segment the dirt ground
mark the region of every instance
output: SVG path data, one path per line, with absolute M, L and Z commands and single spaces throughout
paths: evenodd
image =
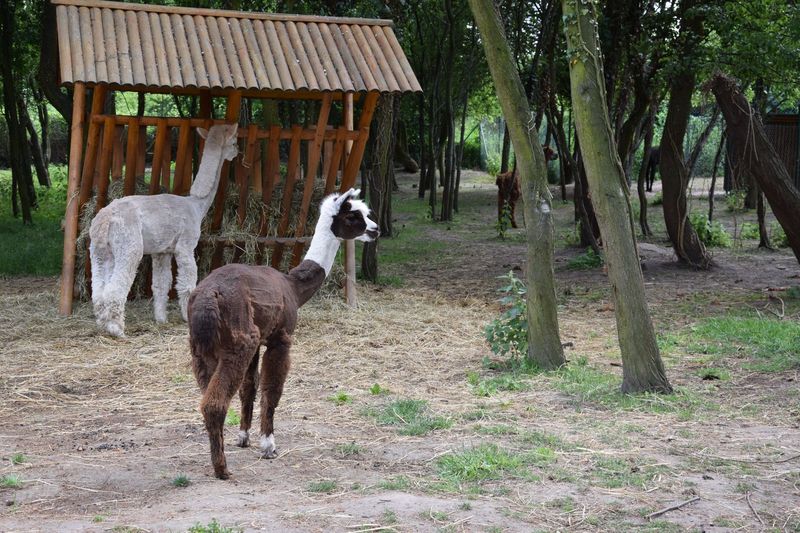
M 359 285 L 360 308 L 348 310 L 330 287 L 303 308 L 293 347 L 293 365 L 276 418 L 277 460 L 260 460 L 257 449 L 234 447 L 238 427 L 226 426 L 226 451 L 233 478 L 223 482 L 213 478 L 188 350 L 187 329 L 173 306 L 168 325 L 154 325 L 148 301 L 129 302 L 127 338 L 114 340 L 97 332 L 89 305 L 80 302 L 70 318 L 56 313 L 57 279 L 23 278 L 0 280 L 0 477 L 17 475 L 18 485 L 0 487 L 0 531 L 179 531 L 214 524 L 246 531 L 762 531 L 800 531 L 800 369 L 762 374 L 731 363 L 731 379 L 708 382 L 697 377 L 704 355 L 680 344 L 664 353 L 677 400 L 648 397 L 632 405 L 598 401 L 596 395 L 567 388 L 564 374 L 527 376 L 516 389 L 477 394 L 474 380 L 498 377 L 482 360 L 491 354 L 483 338 L 483 327 L 498 314 L 496 276 L 524 268 L 524 230 L 510 230 L 507 240 L 499 240 L 494 226 L 496 188 L 486 175 L 467 172 L 457 221 L 419 226 L 428 241 L 447 243 L 435 255 L 384 268 L 385 274 L 403 278 L 402 287 Z M 656 236 L 641 244 L 645 279 L 656 329 L 663 334 L 683 331 L 700 318 L 739 308 L 766 315 L 781 308 L 766 290 L 800 285 L 800 270 L 790 251 L 759 252 L 751 242 L 714 254 L 719 266 L 706 273 L 677 266 L 664 238 L 659 206 L 649 210 Z M 555 254 L 561 330 L 571 367 L 579 361 L 619 384 L 620 369 L 612 306 L 603 269 L 569 270 L 566 263 L 583 251 L 560 243 Z M 494 446 L 513 455 L 536 451 L 540 458 L 481 480 L 447 480 L 442 460 L 482 446 Z M 372 415 L 399 399 L 424 400 L 430 412 L 448 423 L 423 435 L 408 435 Z M 572 205 L 556 203 L 557 235 L 571 231 Z M 397 202 L 415 202 L 414 177 L 401 175 Z M 414 216 L 398 208 L 396 227 L 415 225 Z M 730 229 L 741 223 L 719 206 L 721 221 Z M 650 514 L 681 503 L 685 505 L 648 519 Z M 179 475 L 189 479 L 187 487 L 176 486 Z

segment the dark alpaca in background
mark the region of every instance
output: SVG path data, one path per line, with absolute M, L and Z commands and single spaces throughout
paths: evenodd
M 209 437 L 212 462 L 216 477 L 226 479 L 230 476 L 225 459 L 223 425 L 230 403 L 238 389 L 243 409 L 237 446 L 248 447 L 257 382 L 261 391 L 261 420 L 260 443 L 263 458 L 276 458 L 273 422 L 274 413 L 281 397 L 290 365 L 289 352 L 292 334 L 297 324 L 298 309 L 317 291 L 330 271 L 341 240 L 355 239 L 372 242 L 378 235 L 378 226 L 368 218 L 369 208 L 357 198 L 359 192 L 351 189 L 346 194 L 329 196 L 321 204 L 320 215 L 311 244 L 304 260 L 287 274 L 269 267 L 232 264 L 216 269 L 197 286 L 189 300 L 189 328 L 193 370 L 203 395 L 201 407 Z M 258 366 L 260 345 L 266 345 L 259 378 Z
M 660 163 L 660 147 L 652 147 L 647 157 L 646 162 L 647 167 L 646 170 L 646 192 L 652 192 L 653 183 Z
M 496 184 L 498 188 L 498 221 L 502 221 L 503 215 L 506 205 L 508 206 L 511 228 L 518 228 L 515 218 L 515 211 L 516 205 L 521 193 L 517 168 L 516 163 L 513 171 L 497 174 L 496 179 Z M 557 153 L 548 145 L 542 145 L 545 157 L 546 164 L 550 161 L 558 158 Z

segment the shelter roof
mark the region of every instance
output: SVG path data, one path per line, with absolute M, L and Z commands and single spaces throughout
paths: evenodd
M 56 4 L 61 83 L 83 82 L 89 84 L 107 83 L 125 89 L 163 92 L 198 89 L 278 92 L 359 92 L 366 91 L 395 92 L 422 91 L 388 20 L 273 14 L 85 0 L 52 0 Z

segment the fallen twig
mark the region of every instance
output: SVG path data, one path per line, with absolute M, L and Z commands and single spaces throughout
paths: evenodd
M 750 498 L 750 492 L 746 492 L 746 500 L 749 507 L 762 526 L 766 525 L 752 504 Z
M 650 514 L 646 517 L 649 521 L 668 512 L 679 509 L 701 499 L 697 495 L 696 497 L 662 509 L 654 512 Z

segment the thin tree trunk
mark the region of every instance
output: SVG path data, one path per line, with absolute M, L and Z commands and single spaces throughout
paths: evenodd
M 412 173 L 418 172 L 420 168 L 418 163 L 411 156 L 408 150 L 408 144 L 406 130 L 404 122 L 400 121 L 398 128 L 398 132 L 395 153 L 395 160 L 402 165 L 404 171 Z
M 714 204 L 714 197 L 716 185 L 717 173 L 723 150 L 726 141 L 727 133 L 724 129 L 719 139 L 720 140 L 713 162 L 711 181 L 709 192 L 709 206 L 708 219 L 709 221 L 713 220 Z
M 764 196 L 760 189 L 755 184 L 757 197 L 757 218 L 759 230 L 759 248 L 762 248 L 770 250 L 774 250 L 773 246 L 771 245 L 765 219 L 766 217 L 766 212 L 764 200 Z
M 45 187 L 50 187 L 51 183 L 47 166 L 37 132 L 31 120 L 26 106 L 21 95 L 18 95 L 18 106 L 20 122 L 24 127 L 27 132 L 27 136 L 30 142 L 28 148 L 30 154 L 35 168 L 39 185 Z
M 557 368 L 565 363 L 558 327 L 557 307 L 553 266 L 553 249 L 554 233 L 551 197 L 547 186 L 544 156 L 535 131 L 530 130 L 531 114 L 520 78 L 503 31 L 502 23 L 493 3 L 482 0 L 469 0 L 469 4 L 480 31 L 488 62 L 497 93 L 515 148 L 522 189 L 522 196 L 527 226 L 527 262 L 526 266 L 528 338 L 529 344 L 527 358 L 543 369 Z
M 503 137 L 501 153 L 500 168 L 500 173 L 504 173 L 508 172 L 509 167 L 510 153 L 510 147 L 511 145 L 509 132 L 507 122 L 504 130 Z
M 694 146 L 690 154 L 687 164 L 687 168 L 688 176 L 691 178 L 695 166 L 704 147 L 717 123 L 720 113 L 719 106 L 715 106 L 711 116 L 709 122 L 701 133 Z
M 645 131 L 642 161 L 637 181 L 637 190 L 640 206 L 639 222 L 643 236 L 651 236 L 652 232 L 649 226 L 647 215 L 648 206 L 648 202 L 645 191 L 645 185 L 647 173 L 647 156 L 650 152 L 654 135 L 655 117 L 657 113 L 658 107 L 657 103 L 651 103 L 650 109 L 647 119 L 646 117 Z
M 708 85 L 716 97 L 726 121 L 729 140 L 740 155 L 738 161 L 755 179 L 770 205 L 775 216 L 787 235 L 789 245 L 800 263 L 800 192 L 794 185 L 783 163 L 767 137 L 760 119 L 746 100 L 733 79 L 719 73 L 714 75 Z
M 610 120 L 606 112 L 604 81 L 596 28 L 596 5 L 575 0 L 562 0 L 567 39 L 573 107 L 588 179 L 594 190 L 605 250 L 605 257 L 614 298 L 617 329 L 623 365 L 622 392 L 672 392 L 659 352 L 645 296 L 644 283 L 638 256 L 635 234 L 625 175 L 615 146 Z

